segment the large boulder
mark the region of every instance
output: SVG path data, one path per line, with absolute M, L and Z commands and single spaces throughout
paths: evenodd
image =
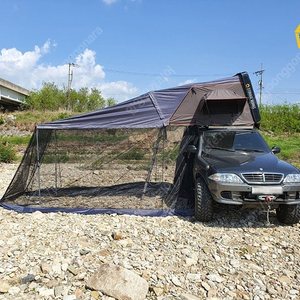
M 147 281 L 133 272 L 121 267 L 111 264 L 102 264 L 99 268 L 88 281 L 86 285 L 90 289 L 100 291 L 108 296 L 113 297 L 119 300 L 141 300 L 145 299 L 149 288 Z

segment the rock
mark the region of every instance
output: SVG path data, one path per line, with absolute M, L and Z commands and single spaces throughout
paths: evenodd
M 115 240 L 119 240 L 124 238 L 124 235 L 118 232 L 114 233 L 112 233 L 112 238 Z
M 76 300 L 77 299 L 76 295 L 65 295 L 63 298 L 63 300 Z
M 202 249 L 205 254 L 210 254 L 211 250 L 209 247 L 203 247 Z
M 90 250 L 85 249 L 81 249 L 79 253 L 81 254 L 79 255 L 85 255 L 91 252 L 90 251 Z
M 32 213 L 32 216 L 34 220 L 42 220 L 46 217 L 45 216 L 42 212 L 38 211 L 35 211 L 37 212 Z
M 49 297 L 54 296 L 54 289 L 49 289 L 41 288 L 39 291 L 39 295 L 43 297 Z
M 7 293 L 11 287 L 9 283 L 3 280 L 0 280 L 0 293 Z
M 238 268 L 240 265 L 240 260 L 235 259 L 231 259 L 230 261 L 230 265 L 235 268 Z
M 32 275 L 30 274 L 20 280 L 20 281 L 21 284 L 25 284 L 29 282 L 35 281 L 36 279 L 35 280 L 35 275 Z
M 224 277 L 223 279 L 220 275 L 216 274 L 209 274 L 206 276 L 209 280 L 220 283 L 225 280 L 224 279 Z
M 41 264 L 41 269 L 43 273 L 48 274 L 50 273 L 52 269 L 50 265 L 44 262 Z
M 209 284 L 205 282 L 203 282 L 201 283 L 203 288 L 208 292 L 211 288 Z
M 57 275 L 61 274 L 62 269 L 61 268 L 61 264 L 60 263 L 56 263 L 52 265 L 52 272 L 53 270 L 54 274 L 59 274 Z
M 91 293 L 91 297 L 94 299 L 99 299 L 100 296 L 98 292 L 96 291 L 92 291 Z
M 190 258 L 187 257 L 186 260 L 186 265 L 189 266 L 197 264 L 197 260 Z
M 279 281 L 283 283 L 291 284 L 289 283 L 291 283 L 291 279 L 287 276 L 284 275 L 284 276 L 279 277 L 278 280 Z
M 219 255 L 215 254 L 213 256 L 216 261 L 220 261 L 221 259 L 221 257 Z
M 93 290 L 98 290 L 107 295 L 121 300 L 133 299 L 134 300 L 144 300 L 149 289 L 147 281 L 133 272 L 115 265 L 111 264 L 102 264 L 92 277 L 87 282 L 87 287 Z
M 176 286 L 180 287 L 181 285 L 181 283 L 179 279 L 175 276 L 173 276 L 171 280 L 172 280 L 172 283 Z
M 71 265 L 69 265 L 67 269 L 69 272 L 76 276 L 77 276 L 79 272 L 78 271 L 76 268 Z
M 159 287 L 152 287 L 151 289 L 155 294 L 157 296 L 162 296 L 164 293 L 164 289 Z
M 10 294 L 15 296 L 19 294 L 21 290 L 19 287 L 14 286 L 10 288 L 8 292 Z
M 201 299 L 193 295 L 189 294 L 181 294 L 180 297 L 182 300 L 199 300 Z
M 201 277 L 201 275 L 199 274 L 188 273 L 186 277 L 187 280 L 200 281 Z
M 263 273 L 263 268 L 253 263 L 251 263 L 247 266 L 250 266 L 248 267 L 255 271 L 261 273 Z
M 63 292 L 64 290 L 62 286 L 55 286 L 54 289 L 54 293 L 55 297 L 59 297 L 63 295 Z

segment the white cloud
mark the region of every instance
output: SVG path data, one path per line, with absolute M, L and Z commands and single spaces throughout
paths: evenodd
M 98 84 L 97 88 L 102 91 L 102 94 L 104 98 L 112 97 L 118 102 L 119 102 L 130 99 L 138 94 L 138 89 L 132 85 L 132 84 L 125 81 L 116 81 L 118 82 L 100 83 Z
M 196 83 L 197 82 L 197 78 L 192 78 L 194 79 L 189 79 L 183 82 L 181 82 L 177 85 L 183 85 L 187 84 Z
M 110 5 L 116 2 L 118 0 L 101 0 L 108 5 Z
M 15 48 L 7 49 L 2 49 L 0 53 L 0 71 L 1 77 L 30 90 L 36 88 L 40 88 L 43 82 L 53 82 L 60 87 L 67 86 L 68 82 L 68 78 L 69 66 L 67 62 L 61 65 L 55 66 L 40 63 L 40 59 L 45 55 L 49 54 L 52 48 L 56 47 L 56 43 L 49 40 L 44 43 L 43 47 L 35 46 L 34 50 L 23 53 Z M 128 99 L 136 95 L 138 90 L 129 83 L 125 81 L 109 82 L 105 82 L 105 73 L 102 66 L 96 63 L 96 52 L 86 48 L 82 53 L 78 54 L 75 58 L 75 66 L 72 67 L 73 75 L 72 88 L 78 89 L 82 87 L 97 88 L 102 91 L 104 98 L 113 97 L 118 102 Z

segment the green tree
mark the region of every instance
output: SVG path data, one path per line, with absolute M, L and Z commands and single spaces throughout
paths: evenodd
M 87 108 L 88 111 L 104 108 L 105 106 L 105 100 L 102 96 L 100 91 L 98 89 L 94 88 L 92 88 L 89 96 L 89 100 Z
M 116 105 L 116 102 L 114 98 L 110 97 L 106 100 L 107 104 L 108 107 Z
M 71 89 L 68 94 L 65 86 L 60 90 L 55 83 L 49 83 L 43 82 L 41 89 L 36 89 L 31 92 L 29 97 L 26 100 L 26 107 L 32 109 L 43 111 L 48 110 L 55 111 L 61 109 L 69 110 L 76 112 L 81 112 L 90 111 L 103 108 L 107 105 L 107 106 L 111 106 L 117 104 L 113 98 L 108 98 L 105 102 L 105 100 L 101 94 L 101 91 L 95 88 L 88 89 L 88 87 L 80 88 L 77 92 L 75 89 Z
M 35 109 L 43 111 L 48 110 L 54 111 L 59 109 L 63 105 L 65 105 L 66 99 L 66 97 L 63 91 L 64 90 L 59 89 L 55 83 L 48 83 L 44 82 L 42 83 L 42 87 L 40 90 L 36 89 L 32 91 L 26 101 L 27 106 L 31 109 Z
M 86 86 L 85 88 L 80 88 L 78 92 L 77 93 L 77 99 L 76 103 L 75 108 L 76 111 L 81 112 L 86 111 L 88 105 L 89 97 L 89 90 Z

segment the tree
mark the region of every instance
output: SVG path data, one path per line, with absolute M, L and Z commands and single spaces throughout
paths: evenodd
M 101 94 L 101 91 L 95 88 L 91 88 L 85 87 L 81 88 L 77 91 L 73 89 L 70 90 L 68 95 L 65 87 L 59 89 L 55 83 L 49 83 L 43 82 L 41 89 L 36 89 L 31 92 L 29 96 L 26 100 L 26 107 L 37 110 L 43 111 L 48 110 L 55 111 L 61 109 L 69 110 L 76 112 L 81 112 L 90 111 L 103 108 L 107 105 L 107 106 L 111 106 L 116 104 L 115 98 L 108 98 L 105 102 L 105 100 Z
M 48 110 L 53 110 L 51 111 L 57 110 L 65 105 L 66 101 L 66 96 L 63 91 L 64 90 L 59 89 L 55 83 L 48 83 L 44 82 L 42 83 L 42 87 L 40 90 L 36 89 L 32 91 L 26 101 L 27 106 L 31 109 L 35 109 L 43 111 Z
M 80 88 L 78 92 L 77 93 L 77 100 L 75 106 L 75 111 L 82 112 L 82 111 L 86 111 L 88 105 L 89 99 L 89 90 L 86 86 L 85 88 Z
M 92 110 L 100 109 L 105 107 L 105 100 L 102 96 L 100 91 L 98 89 L 94 88 L 92 88 L 89 96 L 89 100 L 87 108 L 87 110 L 91 111 Z
M 108 107 L 116 105 L 116 102 L 114 98 L 110 97 L 105 101 L 107 101 L 107 105 Z

